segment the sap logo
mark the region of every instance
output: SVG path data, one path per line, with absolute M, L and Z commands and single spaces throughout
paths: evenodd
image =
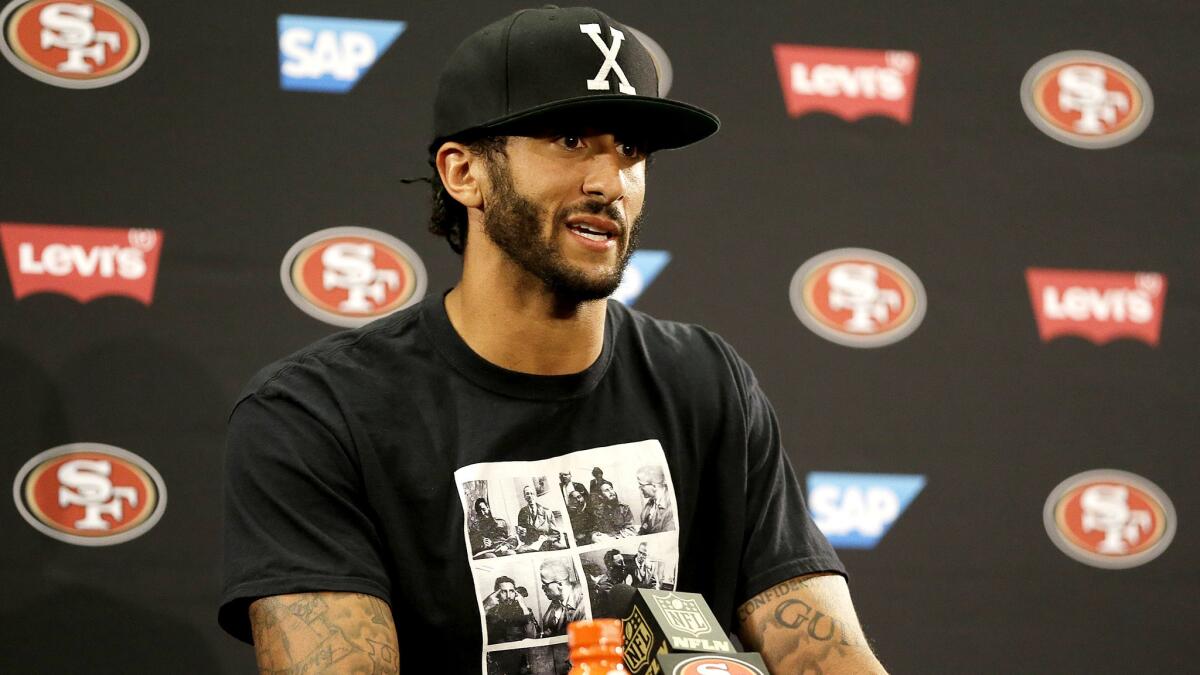
M 360 78 L 405 30 L 407 22 L 292 15 L 280 15 L 278 19 L 280 58 L 280 86 L 286 90 L 344 93 L 352 89 Z
M 809 506 L 817 525 L 835 548 L 872 549 L 925 486 L 925 476 L 918 475 L 812 472 L 807 475 Z
M 671 260 L 671 255 L 668 251 L 654 250 L 639 250 L 632 255 L 626 269 L 621 283 L 611 297 L 628 306 L 632 306 L 636 300 Z

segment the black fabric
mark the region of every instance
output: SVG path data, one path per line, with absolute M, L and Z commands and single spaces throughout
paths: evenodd
M 450 56 L 441 74 L 434 104 L 434 140 L 429 148 L 432 155 L 445 139 L 468 139 L 483 133 L 518 133 L 531 124 L 555 124 L 564 113 L 575 126 L 590 124 L 604 129 L 615 127 L 653 141 L 652 150 L 677 148 L 700 140 L 716 132 L 720 123 L 715 115 L 695 106 L 659 97 L 657 71 L 652 56 L 632 31 L 597 10 L 584 7 L 524 9 L 480 29 L 464 40 Z M 580 31 L 584 23 L 600 26 L 599 38 L 608 50 L 617 45 L 613 29 L 623 35 L 615 50 L 615 67 L 606 74 L 607 89 L 590 89 L 587 82 L 601 73 L 607 58 L 589 36 Z M 622 83 L 632 87 L 632 91 L 621 91 Z
M 542 461 L 580 450 L 651 441 L 661 445 L 672 481 L 678 518 L 678 590 L 703 593 L 726 630 L 736 627 L 735 610 L 740 603 L 776 583 L 810 572 L 845 572 L 840 561 L 808 517 L 796 479 L 780 443 L 775 416 L 749 368 L 722 339 L 699 327 L 660 321 L 610 301 L 602 355 L 583 373 L 548 377 L 514 373 L 485 362 L 462 341 L 448 321 L 442 295 L 433 295 L 421 304 L 356 330 L 336 334 L 260 371 L 248 385 L 230 420 L 226 465 L 224 594 L 218 620 L 228 633 L 249 641 L 247 605 L 260 596 L 309 591 L 356 591 L 389 601 L 397 624 L 403 669 L 415 672 L 476 672 L 480 669 L 483 623 L 465 524 L 464 504 L 455 472 L 480 463 Z M 641 521 L 643 501 L 627 491 L 622 500 L 632 506 L 635 527 Z M 555 485 L 542 499 L 562 498 Z M 455 649 L 430 648 L 449 639 Z

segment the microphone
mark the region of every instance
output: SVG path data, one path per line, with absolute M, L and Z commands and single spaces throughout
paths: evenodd
M 767 675 L 767 669 L 760 656 L 752 653 L 738 653 L 701 595 L 693 593 L 638 588 L 624 618 L 625 651 L 624 656 L 626 668 L 635 675 L 679 674 L 684 675 Z

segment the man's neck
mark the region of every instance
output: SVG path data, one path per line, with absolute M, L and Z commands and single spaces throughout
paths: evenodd
M 474 352 L 493 364 L 512 371 L 538 375 L 564 375 L 584 371 L 599 357 L 603 347 L 607 300 L 599 300 L 563 307 L 541 281 L 524 273 L 514 274 L 512 269 L 488 269 L 505 263 L 479 265 L 469 260 L 465 262 L 462 281 L 445 297 L 445 307 L 452 326 Z

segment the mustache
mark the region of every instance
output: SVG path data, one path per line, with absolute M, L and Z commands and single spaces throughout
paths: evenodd
M 616 205 L 598 200 L 589 200 L 580 204 L 560 209 L 555 219 L 559 223 L 574 215 L 600 215 L 618 224 L 623 232 L 628 231 L 628 224 L 623 213 Z

